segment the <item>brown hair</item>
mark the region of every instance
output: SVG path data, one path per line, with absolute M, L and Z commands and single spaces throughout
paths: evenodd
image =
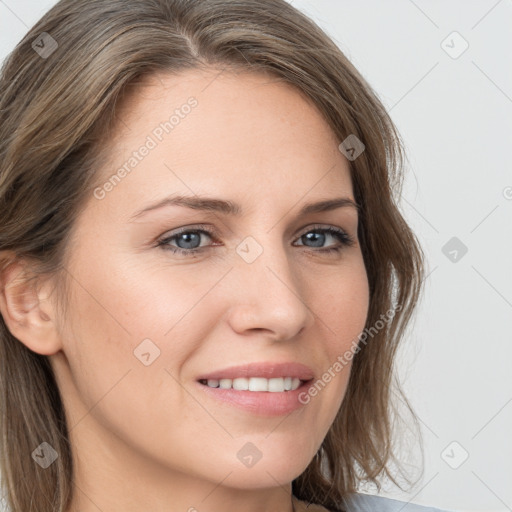
M 61 0 L 35 24 L 2 65 L 0 83 L 0 275 L 15 261 L 29 261 L 32 278 L 51 275 L 58 279 L 61 302 L 65 309 L 66 258 L 73 223 L 94 188 L 99 153 L 114 125 L 116 105 L 131 85 L 157 72 L 176 72 L 207 66 L 266 72 L 295 86 L 314 102 L 340 142 L 354 134 L 366 148 L 350 165 L 355 198 L 361 206 L 358 233 L 370 287 L 370 305 L 366 325 L 376 331 L 369 340 L 360 340 L 353 362 L 346 395 L 322 446 L 304 472 L 291 483 L 294 496 L 336 510 L 361 482 L 375 483 L 380 491 L 379 477 L 386 476 L 397 484 L 389 464 L 397 461 L 392 438 L 394 423 L 393 384 L 417 425 L 417 420 L 394 375 L 395 354 L 420 295 L 423 278 L 423 255 L 419 243 L 399 211 L 395 199 L 401 195 L 404 153 L 400 137 L 378 97 L 333 41 L 311 20 L 283 0 Z M 12 512 L 65 512 L 70 504 L 73 491 L 73 464 L 66 420 L 56 381 L 47 357 L 33 352 L 13 336 L 0 315 L 0 371 L 1 471 L 5 497 Z M 60 456 L 46 471 L 34 463 L 30 454 L 45 440 Z M 384 311 L 395 310 L 396 314 L 382 329 L 374 329 Z

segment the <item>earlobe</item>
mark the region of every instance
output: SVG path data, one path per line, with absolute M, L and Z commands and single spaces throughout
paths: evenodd
M 50 355 L 59 351 L 61 347 L 55 320 L 55 311 L 52 303 L 49 299 L 49 281 L 40 287 L 36 287 L 37 279 L 27 279 L 26 264 L 19 262 L 15 262 L 8 266 L 0 276 L 0 312 L 9 331 L 21 342 L 34 352 L 44 355 Z

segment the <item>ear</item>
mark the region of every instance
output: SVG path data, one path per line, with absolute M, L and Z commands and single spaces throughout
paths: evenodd
M 27 281 L 28 271 L 28 265 L 20 261 L 16 261 L 8 266 L 0 275 L 0 312 L 9 331 L 20 341 L 34 352 L 44 355 L 51 355 L 61 350 L 61 343 L 56 322 L 56 310 L 50 299 L 51 292 L 49 279 L 42 285 L 37 277 Z

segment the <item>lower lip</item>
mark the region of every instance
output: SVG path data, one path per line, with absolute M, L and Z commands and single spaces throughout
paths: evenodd
M 215 399 L 229 403 L 242 409 L 258 415 L 271 416 L 279 416 L 288 414 L 305 405 L 299 401 L 299 395 L 307 391 L 309 387 L 310 381 L 304 382 L 295 390 L 280 392 L 258 392 L 229 389 L 213 388 L 196 381 L 197 385 L 208 395 Z

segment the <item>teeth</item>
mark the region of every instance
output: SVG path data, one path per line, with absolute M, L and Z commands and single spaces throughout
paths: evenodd
M 272 378 L 268 379 L 264 378 L 253 377 L 251 378 L 219 379 L 221 380 L 211 379 L 207 380 L 206 383 L 209 387 L 225 389 L 245 390 L 261 392 L 261 391 L 278 392 L 288 391 L 297 389 L 301 383 L 300 379 L 291 377 L 279 378 Z

